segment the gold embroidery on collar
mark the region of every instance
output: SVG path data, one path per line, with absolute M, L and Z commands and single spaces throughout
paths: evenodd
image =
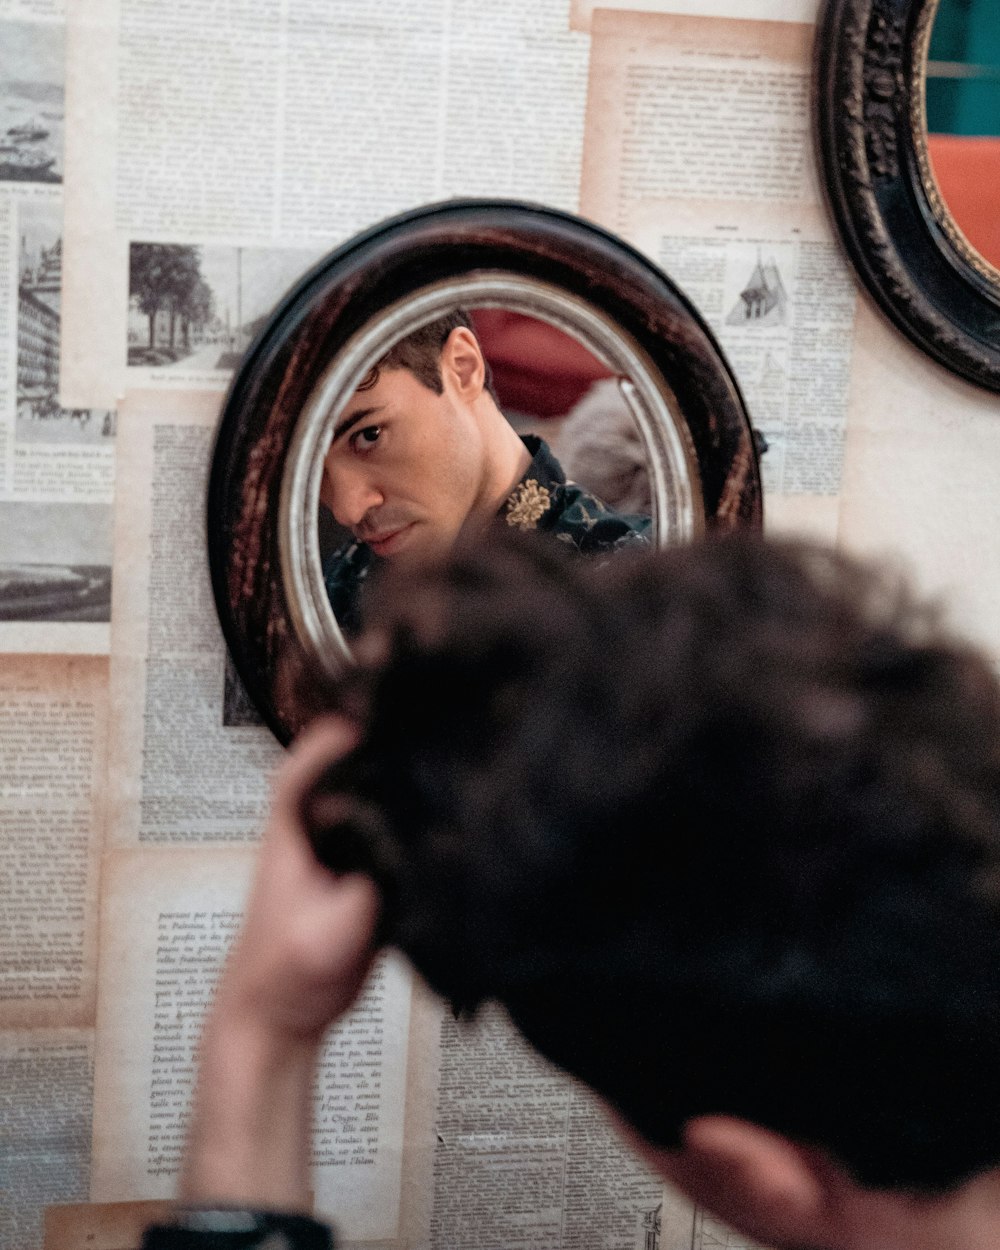
M 549 490 L 534 479 L 529 479 L 517 486 L 506 501 L 506 520 L 508 525 L 524 530 L 534 529 L 538 522 L 550 507 L 551 498 Z

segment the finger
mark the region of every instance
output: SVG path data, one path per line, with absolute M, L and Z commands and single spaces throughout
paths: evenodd
M 313 721 L 298 735 L 275 776 L 272 800 L 272 810 L 276 816 L 297 816 L 300 799 L 330 765 L 338 761 L 355 746 L 358 738 L 357 728 L 349 721 L 341 717 L 326 716 Z

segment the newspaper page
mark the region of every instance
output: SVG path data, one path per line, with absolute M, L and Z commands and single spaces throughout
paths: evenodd
M 819 189 L 813 167 L 809 115 L 812 27 L 804 24 L 708 19 L 647 13 L 627 13 L 598 9 L 594 16 L 580 210 L 612 229 L 626 228 L 638 205 L 647 200 L 818 203 Z
M 0 877 L 0 1028 L 37 1028 L 94 1023 L 97 949 L 97 898 L 106 764 L 107 658 L 96 657 L 4 655 L 0 660 L 0 839 L 3 849 Z
M 0 1244 L 7 1250 L 37 1250 L 43 1241 L 42 1214 L 48 1205 L 86 1201 L 90 1184 L 91 1132 L 93 1101 L 93 1032 L 85 1029 L 24 1029 L 0 1032 Z
M 818 538 L 836 539 L 857 296 L 855 287 L 818 206 L 750 205 L 717 200 L 704 202 L 649 202 L 631 218 L 629 232 L 633 241 L 671 275 L 707 321 L 737 377 L 754 424 L 767 448 L 760 461 L 770 529 L 792 520 L 813 530 Z
M 111 507 L 114 467 L 114 413 L 93 407 L 62 408 L 57 400 L 61 323 L 64 144 L 65 23 L 61 5 L 51 0 L 5 0 L 0 5 L 0 650 L 107 653 L 111 566 Z
M 195 1078 L 197 1042 L 221 964 L 238 927 L 255 857 L 250 849 L 193 849 L 112 852 L 102 887 L 102 958 L 96 1063 L 92 1197 L 99 1204 L 171 1197 L 177 1178 Z M 391 1240 L 398 1236 L 402 1187 L 402 1151 L 410 1006 L 410 975 L 399 957 L 383 956 L 358 1003 L 333 1029 L 320 1061 L 314 1100 L 313 1185 L 317 1212 L 333 1219 L 345 1240 Z
M 592 55 L 580 209 L 626 237 L 666 271 L 692 299 L 718 339 L 744 393 L 753 422 L 768 446 L 761 463 L 769 528 L 806 531 L 835 541 L 857 293 L 819 203 L 809 120 L 812 26 L 793 22 L 726 20 L 596 9 L 592 23 Z
M 115 572 L 111 670 L 110 842 L 115 845 L 253 841 L 264 825 L 270 777 L 281 755 L 280 747 L 249 706 L 228 657 L 215 610 L 208 570 L 205 499 L 219 395 L 131 393 L 121 411 L 119 443 L 120 469 L 115 511 Z
M 737 18 L 753 20 L 781 21 L 815 23 L 821 0 L 571 0 L 571 24 L 573 29 L 590 31 L 595 8 L 622 11 L 664 13 L 674 15 L 688 15 L 706 18 Z
M 0 945 L 0 1244 L 7 1250 L 37 1250 L 42 1240 L 41 1213 L 48 1204 L 86 1200 L 90 1181 L 93 1037 L 97 968 L 97 902 L 106 761 L 107 657 L 6 654 L 0 656 Z
M 758 1243 L 749 1239 L 746 1235 L 726 1226 L 702 1209 L 697 1209 L 694 1219 L 693 1232 L 690 1243 L 690 1250 L 763 1250 Z
M 392 213 L 455 195 L 493 195 L 541 201 L 575 211 L 579 185 L 589 38 L 569 29 L 569 0 L 514 0 L 488 7 L 470 0 L 440 0 L 407 9 L 379 0 L 338 7 L 323 0 L 262 0 L 239 6 L 176 7 L 153 0 L 70 0 L 67 95 L 72 122 L 67 163 L 66 307 L 61 382 L 63 401 L 114 404 L 125 385 L 221 384 L 281 288 L 324 251 Z
M 455 1247 L 557 1248 L 561 1250 L 634 1250 L 652 1246 L 660 1250 L 689 1250 L 692 1232 L 692 1211 L 626 1149 L 589 1091 L 556 1071 L 525 1042 L 501 1010 L 489 1005 L 468 1022 L 445 1013 L 441 1025 L 431 1244 L 437 1250 Z

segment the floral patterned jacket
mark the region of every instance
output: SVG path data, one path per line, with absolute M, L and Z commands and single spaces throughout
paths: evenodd
M 532 434 L 521 438 L 533 458 L 522 479 L 507 498 L 498 515 L 510 526 L 520 529 L 549 533 L 583 554 L 593 555 L 636 545 L 650 545 L 652 524 L 651 517 L 616 513 L 576 483 L 567 480 L 561 466 L 543 440 Z
M 547 533 L 584 555 L 592 556 L 651 543 L 651 517 L 616 513 L 580 486 L 567 480 L 561 466 L 543 440 L 532 434 L 521 438 L 532 458 L 527 470 L 499 510 L 497 520 L 520 530 Z M 324 579 L 333 610 L 342 629 L 349 635 L 360 630 L 360 600 L 364 583 L 370 572 L 379 562 L 366 544 L 354 541 L 332 553 L 324 563 Z

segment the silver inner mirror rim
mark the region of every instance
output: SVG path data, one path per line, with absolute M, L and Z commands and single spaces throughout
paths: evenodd
M 329 603 L 323 578 L 317 521 L 323 465 L 340 409 L 370 369 L 396 341 L 458 305 L 473 308 L 502 308 L 544 320 L 574 337 L 615 374 L 645 448 L 653 505 L 655 545 L 694 541 L 704 530 L 704 509 L 695 452 L 675 397 L 665 398 L 666 384 L 641 351 L 612 321 L 582 299 L 548 283 L 502 271 L 479 270 L 432 285 L 384 309 L 338 351 L 308 399 L 296 423 L 282 479 L 279 506 L 279 546 L 282 579 L 293 627 L 301 645 L 333 676 L 354 659 Z

